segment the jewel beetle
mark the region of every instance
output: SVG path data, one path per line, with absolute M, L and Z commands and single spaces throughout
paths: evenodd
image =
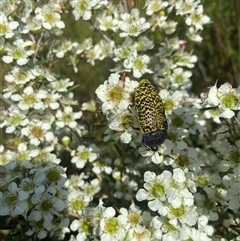
M 142 79 L 139 84 L 136 90 L 135 95 L 135 106 L 137 117 L 142 135 L 142 144 L 148 149 L 154 151 L 154 152 L 158 150 L 158 146 L 163 143 L 167 136 L 167 132 L 168 124 L 166 119 L 164 106 L 162 100 L 160 96 L 150 81 L 146 79 Z

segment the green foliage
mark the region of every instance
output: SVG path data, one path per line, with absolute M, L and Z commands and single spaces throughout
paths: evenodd
M 202 34 L 203 38 L 201 45 L 194 44 L 194 51 L 198 58 L 198 62 L 194 70 L 192 90 L 198 94 L 209 86 L 214 85 L 217 79 L 219 85 L 227 81 L 235 87 L 240 86 L 240 50 L 239 46 L 240 40 L 240 1 L 213 1 L 203 0 L 204 9 L 207 15 L 211 17 L 212 23 L 205 26 Z

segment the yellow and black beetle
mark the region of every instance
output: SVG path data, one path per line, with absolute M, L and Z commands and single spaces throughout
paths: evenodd
M 140 130 L 143 136 L 142 139 L 142 144 L 147 148 L 153 151 L 157 151 L 159 145 L 163 143 L 167 136 L 167 131 L 168 125 L 162 100 L 160 96 L 153 86 L 150 81 L 146 79 L 142 79 L 139 84 L 136 90 L 135 95 L 135 107 L 140 128 Z

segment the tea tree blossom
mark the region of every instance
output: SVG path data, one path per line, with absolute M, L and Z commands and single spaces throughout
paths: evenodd
M 74 16 L 77 21 L 81 16 L 83 19 L 84 20 L 88 20 L 90 19 L 92 15 L 92 11 L 93 7 L 96 7 L 97 0 L 93 0 L 89 1 L 85 0 L 71 0 L 70 3 L 73 8 L 74 8 L 73 13 Z
M 81 111 L 77 112 L 74 113 L 72 107 L 68 106 L 64 108 L 64 111 L 58 110 L 57 111 L 56 116 L 57 120 L 56 125 L 61 128 L 63 128 L 65 126 L 69 126 L 70 128 L 74 128 L 78 125 L 77 124 L 76 120 L 80 118 L 82 116 L 82 112 Z
M 38 121 L 35 120 L 30 122 L 27 127 L 22 128 L 21 132 L 23 136 L 27 136 L 29 139 L 31 144 L 38 146 L 44 139 L 49 142 L 53 140 L 54 138 L 53 132 L 49 131 L 51 127 L 49 123 L 46 123 Z
M 93 146 L 88 148 L 82 145 L 80 145 L 79 147 L 78 145 L 77 151 L 75 155 L 72 159 L 71 162 L 75 164 L 77 168 L 82 168 L 86 165 L 87 161 L 92 162 L 96 160 L 98 156 L 94 151 L 94 147 Z
M 140 189 L 136 195 L 137 200 L 139 201 L 146 200 L 144 199 L 149 200 L 148 205 L 151 210 L 156 211 L 162 208 L 162 204 L 166 199 L 165 193 L 170 186 L 171 178 L 171 173 L 167 171 L 164 171 L 161 175 L 157 176 L 155 175 L 157 174 L 148 171 L 144 173 L 145 186 L 144 184 L 145 189 Z
M 128 36 L 127 36 L 124 41 L 120 47 L 116 47 L 114 50 L 114 56 L 113 60 L 116 62 L 117 62 L 121 59 L 126 59 L 134 54 L 137 49 L 137 44 L 133 39 Z
M 14 66 L 16 67 L 12 68 L 9 74 L 5 75 L 5 80 L 10 83 L 16 83 L 18 85 L 23 85 L 30 81 L 34 79 L 35 77 L 30 70 L 27 70 L 27 68 L 20 67 L 18 66 Z
M 14 31 L 19 25 L 20 24 L 16 21 L 10 21 L 9 23 L 9 19 L 8 21 L 6 14 L 5 16 L 4 12 L 1 12 L 0 15 L 0 36 L 3 36 L 8 39 L 8 38 L 12 38 L 14 34 L 14 33 L 13 29 Z
M 6 44 L 6 48 L 8 55 L 4 55 L 2 58 L 3 61 L 8 64 L 13 62 L 13 60 L 16 60 L 17 64 L 20 66 L 27 64 L 27 63 L 29 59 L 28 57 L 34 54 L 34 52 L 35 51 L 31 50 L 31 46 L 33 46 L 33 42 L 29 40 L 27 41 L 22 40 L 24 39 L 18 39 L 13 42 L 13 46 L 8 43 Z
M 100 100 L 103 102 L 102 107 L 103 112 L 105 113 L 109 110 L 114 109 L 112 108 L 117 108 L 121 110 L 127 109 L 129 105 L 131 100 L 131 95 L 129 95 L 133 92 L 137 82 L 135 81 L 126 80 L 126 85 L 124 81 L 119 80 L 120 76 L 119 74 L 111 74 L 108 80 L 107 80 L 101 85 L 97 88 L 95 92 Z
M 146 10 L 146 14 L 148 15 L 152 15 L 153 13 L 158 12 L 166 8 L 169 4 L 167 1 L 158 1 L 160 2 L 154 1 L 148 1 L 150 0 L 146 1 L 146 6 L 147 6 Z
M 86 111 L 86 110 L 91 112 L 95 112 L 96 110 L 96 102 L 93 100 L 91 100 L 91 101 L 83 103 L 81 109 L 82 111 Z
M 148 64 L 150 60 L 149 56 L 145 55 L 137 55 L 136 51 L 134 54 L 124 61 L 124 67 L 127 69 L 133 69 L 133 74 L 135 78 L 140 78 L 143 74 L 148 73 L 152 73 L 152 69 L 151 71 L 148 67 Z
M 203 29 L 203 25 L 210 22 L 210 18 L 208 16 L 204 15 L 203 14 L 203 7 L 202 5 L 198 5 L 192 12 L 191 10 L 191 14 L 187 17 L 186 22 L 187 25 L 193 25 L 196 29 L 198 31 Z
M 28 110 L 31 108 L 37 109 L 41 109 L 43 108 L 43 104 L 41 100 L 41 98 L 39 98 L 37 91 L 35 91 L 31 86 L 27 86 L 23 91 L 22 95 L 18 94 L 15 94 L 11 96 L 11 99 L 14 101 L 18 102 L 18 105 L 19 109 L 24 110 L 22 111 Z
M 122 223 L 115 217 L 114 217 L 116 212 L 115 211 L 112 207 L 108 207 L 103 213 L 103 218 L 100 222 L 100 230 L 101 240 L 104 240 L 108 241 L 112 240 L 114 241 L 121 240 L 124 238 L 125 234 L 124 229 L 124 224 L 126 223 Z
M 129 133 L 128 132 L 132 130 L 133 125 L 133 121 L 132 114 L 128 111 L 130 110 L 124 110 L 126 111 L 122 111 L 120 114 L 116 114 L 116 116 L 112 119 L 110 125 L 109 123 L 109 128 L 117 131 L 124 132 L 120 137 L 124 144 L 125 143 L 129 143 L 131 140 L 131 134 Z
M 146 19 L 142 17 L 140 19 L 139 16 L 139 12 L 137 9 L 133 9 L 131 12 L 131 14 L 127 13 L 122 14 L 121 16 L 122 20 L 119 25 L 122 31 L 119 35 L 120 37 L 133 36 L 137 36 L 142 32 L 146 31 L 150 26 L 150 25 L 147 21 L 146 23 Z
M 15 109 L 10 112 L 8 117 L 6 116 L 5 120 L 3 122 L 0 126 L 2 128 L 3 126 L 7 126 L 6 131 L 6 133 L 13 133 L 19 125 L 20 126 L 26 126 L 29 122 L 28 117 L 27 119 L 26 112 L 24 115 L 24 112 L 17 109 Z
M 90 198 L 85 196 L 84 193 L 84 192 L 76 190 L 72 190 L 68 198 L 69 206 L 71 212 L 79 214 L 83 214 L 81 213 L 83 212 L 85 207 L 87 207 L 90 201 Z
M 125 208 L 121 208 L 120 210 L 120 214 L 118 217 L 119 220 L 123 220 L 120 222 L 125 223 L 126 223 L 126 229 L 133 228 L 149 223 L 152 219 L 152 218 L 149 212 L 146 212 L 142 213 L 138 206 L 137 207 L 134 203 L 130 205 L 129 210 Z
M 42 26 L 47 29 L 49 30 L 55 27 L 59 29 L 61 29 L 65 27 L 65 26 L 64 22 L 60 20 L 60 14 L 56 11 L 60 11 L 60 9 L 53 8 L 53 5 L 51 5 L 51 7 L 47 5 L 42 5 L 44 6 L 40 8 L 38 7 L 35 9 L 36 19 L 42 22 Z
M 33 230 L 35 230 L 39 228 L 37 224 L 40 219 L 43 225 L 40 237 L 45 237 L 50 230 L 57 230 L 60 226 L 56 227 L 52 224 L 53 216 L 62 211 L 66 208 L 66 203 L 64 200 L 66 196 L 66 189 L 64 189 L 64 185 L 66 178 L 61 167 L 55 169 L 53 162 L 43 169 L 39 169 L 40 166 L 38 162 L 33 162 L 31 166 L 22 165 L 23 161 L 21 162 L 17 162 L 13 161 L 6 165 L 7 176 L 12 173 L 14 168 L 18 168 L 13 171 L 21 173 L 24 169 L 24 173 L 28 173 L 28 167 L 31 172 L 29 176 L 21 179 L 17 182 L 13 179 L 8 181 L 8 190 L 1 198 L 1 203 L 3 203 L 3 207 L 1 211 L 1 215 L 6 215 L 11 213 L 11 215 L 22 215 L 25 219 L 28 214 L 28 218 L 30 225 L 26 235 L 31 235 Z M 31 155 L 31 157 L 27 156 L 28 161 L 35 159 L 34 155 Z M 64 219 L 64 217 L 58 214 L 59 220 Z M 52 160 L 57 157 L 51 155 Z M 6 177 L 5 182 L 8 180 Z
M 239 110 L 240 108 L 240 86 L 236 89 L 232 88 L 232 86 L 228 83 L 226 83 L 217 88 L 217 81 L 215 85 L 215 86 L 212 87 L 209 92 L 208 97 L 206 100 L 205 104 L 207 104 L 214 107 L 218 107 L 219 109 L 219 116 L 222 117 L 229 119 L 233 117 L 235 115 L 234 110 Z
M 115 32 L 117 31 L 119 27 L 119 23 L 118 19 L 115 18 L 111 15 L 107 15 L 107 12 L 106 11 L 104 12 L 100 15 L 96 19 L 99 25 L 99 29 L 102 31 L 105 31 L 110 30 Z
M 68 79 L 61 79 L 56 81 L 55 79 L 55 81 L 51 81 L 51 85 L 52 89 L 57 91 L 58 92 L 62 93 L 66 92 L 68 88 L 74 85 L 74 83 L 67 78 Z

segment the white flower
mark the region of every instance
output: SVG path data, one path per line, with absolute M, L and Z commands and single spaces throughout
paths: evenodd
M 91 112 L 95 112 L 96 110 L 96 102 L 93 100 L 88 101 L 90 102 L 86 102 L 82 103 L 81 111 L 82 109 L 82 111 L 86 111 L 86 110 Z
M 162 214 L 162 215 L 166 215 L 162 204 L 166 199 L 166 192 L 170 187 L 172 179 L 172 173 L 166 170 L 164 171 L 163 171 L 161 175 L 156 176 L 156 174 L 152 172 L 148 171 L 144 173 L 144 182 L 145 180 L 144 188 L 146 189 L 141 189 L 137 192 L 136 197 L 138 201 L 149 200 L 148 205 L 151 210 L 156 211 L 161 210 Z
M 130 110 L 125 110 L 118 114 L 116 113 L 110 123 L 109 126 L 110 129 L 118 131 L 123 132 L 120 137 L 120 138 L 123 142 L 124 143 L 129 143 L 131 140 L 131 134 L 128 132 L 132 130 L 133 124 L 133 119 L 132 114 L 128 111 Z
M 60 44 L 59 42 L 59 46 L 55 47 L 57 48 L 52 51 L 55 53 L 56 53 L 56 57 L 61 58 L 63 58 L 65 54 L 66 53 L 71 50 L 72 50 L 73 46 L 74 46 L 72 42 L 68 40 L 62 40 Z
M 43 104 L 37 93 L 35 91 L 31 86 L 27 86 L 23 91 L 22 95 L 18 94 L 13 94 L 11 97 L 11 98 L 13 101 L 17 101 L 19 102 L 18 105 L 19 108 L 24 111 L 29 109 L 32 108 L 39 110 L 39 109 L 43 109 Z
M 152 73 L 153 71 L 148 68 L 148 64 L 150 61 L 150 57 L 147 55 L 138 55 L 137 52 L 134 52 L 133 55 L 126 59 L 125 59 L 123 64 L 125 68 L 133 71 L 133 76 L 136 78 L 140 78 L 143 74 L 148 73 Z
M 123 226 L 119 220 L 115 217 L 116 212 L 112 207 L 108 207 L 104 212 L 103 210 L 103 217 L 100 222 L 100 232 L 101 240 L 108 241 L 112 241 L 123 240 L 125 233 Z
M 73 8 L 74 8 L 73 13 L 75 20 L 78 20 L 80 17 L 84 19 L 82 20 L 89 20 L 91 18 L 92 14 L 92 12 L 91 11 L 94 6 L 95 8 L 98 1 L 96 0 L 71 0 L 70 3 Z
M 111 15 L 107 15 L 107 12 L 105 11 L 103 11 L 103 13 L 98 15 L 97 19 L 96 17 L 96 21 L 97 21 L 99 25 L 99 29 L 103 31 L 111 30 L 115 32 L 118 30 L 119 26 L 119 22 L 117 18 L 113 18 L 113 16 Z
M 127 13 L 123 13 L 121 16 L 122 20 L 119 24 L 119 27 L 122 31 L 124 31 L 119 34 L 120 37 L 135 36 L 135 37 L 150 28 L 150 24 L 148 23 L 144 17 L 139 18 L 139 13 L 138 9 L 135 8 L 131 10 L 131 14 Z
M 131 96 L 130 93 L 134 90 L 128 87 L 132 85 L 127 83 L 128 80 L 126 80 L 126 86 L 124 81 L 120 80 L 119 81 L 120 75 L 118 74 L 111 74 L 109 78 L 101 85 L 97 88 L 95 92 L 100 100 L 103 102 L 102 107 L 103 113 L 105 113 L 110 110 L 114 108 L 119 108 L 120 110 L 124 110 L 128 108 L 129 105 L 131 100 Z
M 202 5 L 198 5 L 198 7 L 192 11 L 191 10 L 191 14 L 187 17 L 185 22 L 186 22 L 187 25 L 194 25 L 194 26 L 196 29 L 196 31 L 202 30 L 203 29 L 203 25 L 210 23 L 210 18 L 208 16 L 204 15 L 203 14 L 203 7 Z
M 191 85 L 190 77 L 192 76 L 192 72 L 184 70 L 183 68 L 176 68 L 175 70 L 174 68 L 172 75 L 171 74 L 172 85 L 173 85 L 172 87 L 177 89 L 180 85 L 180 87 L 189 88 Z
M 153 13 L 161 11 L 161 10 L 166 8 L 169 4 L 167 1 L 146 1 L 147 8 L 146 9 L 146 14 L 151 16 L 152 14 L 153 16 Z
M 129 210 L 125 208 L 120 208 L 120 216 L 119 214 L 118 218 L 123 225 L 124 223 L 125 228 L 134 227 L 142 223 L 143 219 L 141 215 L 141 211 L 138 206 L 137 207 L 134 203 L 130 205 Z
M 128 36 L 127 36 L 121 46 L 119 47 L 114 48 L 114 56 L 113 60 L 116 62 L 117 62 L 122 59 L 125 59 L 133 55 L 137 50 L 138 45 L 136 41 L 135 43 L 134 40 Z
M 51 93 L 48 93 L 46 90 L 40 89 L 38 93 L 38 96 L 41 100 L 43 104 L 44 108 L 44 109 L 49 107 L 50 108 L 54 110 L 59 108 L 59 103 L 57 102 L 60 98 L 61 96 L 57 93 L 54 92 L 56 91 L 52 91 Z
M 22 127 L 21 133 L 29 138 L 31 144 L 37 146 L 42 142 L 45 140 L 48 142 L 51 142 L 54 138 L 54 137 L 53 133 L 49 131 L 51 129 L 51 125 L 48 123 L 43 122 L 36 120 L 34 120 L 30 122 L 27 127 L 23 128 Z
M 86 147 L 82 145 L 80 145 L 79 147 L 78 145 L 76 156 L 74 156 L 71 161 L 71 162 L 75 164 L 77 168 L 83 168 L 87 162 L 87 161 L 92 162 L 96 160 L 98 156 L 95 152 L 94 154 L 94 150 L 93 146 L 90 145 L 89 148 Z
M 232 86 L 228 83 L 226 83 L 217 88 L 217 81 L 215 85 L 209 91 L 208 97 L 206 100 L 205 104 L 219 108 L 219 116 L 222 117 L 229 119 L 233 117 L 235 114 L 233 110 L 239 110 L 240 108 L 240 86 L 236 89 L 232 88 Z
M 164 104 L 166 114 L 169 115 L 171 115 L 174 109 L 177 109 L 181 104 L 184 100 L 186 98 L 185 93 L 186 92 L 177 90 L 173 92 L 171 90 L 163 89 L 161 90 L 160 90 L 159 94 L 161 97 Z
M 57 110 L 56 114 L 57 122 L 56 120 L 56 125 L 61 128 L 63 128 L 65 126 L 69 126 L 71 128 L 76 128 L 77 124 L 76 120 L 82 117 L 82 113 L 81 111 L 77 112 L 74 113 L 72 107 L 68 106 L 67 105 L 64 109 L 64 111 L 58 110 Z
M 22 39 L 18 39 L 14 41 L 13 45 L 11 45 L 7 43 L 6 46 L 6 50 L 7 55 L 4 55 L 2 58 L 3 61 L 8 64 L 13 62 L 13 60 L 16 60 L 17 64 L 21 66 L 27 64 L 28 60 L 28 57 L 34 54 L 34 50 L 31 50 L 31 48 L 34 44 L 33 42 L 29 40 L 24 42 L 24 40 Z
M 0 126 L 2 128 L 3 126 L 7 126 L 6 131 L 6 133 L 13 133 L 19 125 L 20 126 L 26 126 L 29 122 L 28 118 L 26 117 L 26 113 L 23 111 L 18 110 L 20 109 L 13 109 L 12 111 L 7 114 L 10 116 L 5 116 L 5 120 L 3 122 Z
M 17 66 L 14 66 L 11 70 L 9 74 L 5 75 L 5 80 L 10 83 L 14 83 L 18 85 L 23 85 L 30 81 L 31 80 L 35 78 L 35 77 L 30 70 L 28 70 L 25 68 Z
M 13 21 L 9 22 L 7 18 L 3 10 L 3 12 L 0 12 L 0 36 L 4 36 L 6 38 L 12 38 L 14 34 L 14 30 L 19 26 L 19 23 L 17 21 Z
M 87 197 L 91 200 L 93 199 L 95 194 L 99 192 L 101 190 L 100 181 L 96 178 L 90 181 L 92 182 L 89 183 L 87 182 L 83 184 L 80 188 L 83 190 L 84 190 L 85 195 L 85 199 Z
M 175 7 L 177 11 L 177 14 L 182 15 L 187 15 L 192 13 L 193 11 L 194 13 L 195 8 L 197 8 L 199 4 L 199 1 L 193 0 L 187 0 L 183 1 L 178 1 L 175 3 Z
M 42 25 L 45 29 L 49 30 L 53 28 L 54 27 L 61 29 L 65 27 L 65 26 L 64 22 L 60 20 L 61 15 L 57 12 L 55 12 L 59 9 L 54 9 L 53 5 L 47 6 L 49 5 L 43 5 L 40 9 L 40 7 L 35 8 L 36 20 L 42 21 Z
M 68 196 L 68 206 L 70 211 L 77 214 L 81 215 L 84 209 L 84 208 L 88 206 L 90 201 L 89 197 L 85 196 L 86 195 L 82 192 L 74 189 L 73 188 Z
M 135 227 L 130 229 L 128 234 L 131 241 L 147 241 L 152 240 L 152 236 L 151 233 L 148 228 L 147 228 L 143 226 L 139 225 Z
M 192 55 L 188 53 L 184 52 L 182 53 L 176 54 L 175 57 L 179 60 L 175 63 L 177 67 L 178 66 L 190 68 L 193 68 L 194 66 L 197 61 L 197 57 L 196 55 Z
M 68 91 L 68 87 L 70 87 L 74 85 L 74 82 L 67 78 L 68 79 L 62 79 L 55 81 L 51 81 L 51 86 L 53 90 L 57 90 L 56 91 L 61 93 L 62 91 L 63 93 Z

